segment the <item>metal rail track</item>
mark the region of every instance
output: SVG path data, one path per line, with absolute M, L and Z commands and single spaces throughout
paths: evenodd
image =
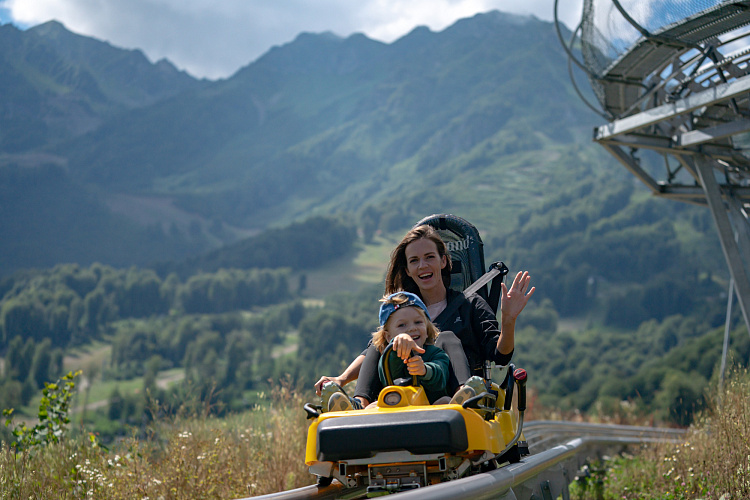
M 524 426 L 524 432 L 533 454 L 524 458 L 520 463 L 508 465 L 493 471 L 427 487 L 395 494 L 401 500 L 452 500 L 458 498 L 514 500 L 552 500 L 561 495 L 564 500 L 569 500 L 568 487 L 586 461 L 619 452 L 630 445 L 654 442 L 681 442 L 685 430 L 675 429 L 552 421 L 531 421 Z M 348 499 L 365 497 L 365 488 L 348 489 L 336 481 L 328 487 L 309 486 L 296 489 L 252 498 L 265 500 Z

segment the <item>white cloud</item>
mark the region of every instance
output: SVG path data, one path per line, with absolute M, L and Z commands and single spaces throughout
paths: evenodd
M 142 49 L 152 60 L 166 58 L 194 75 L 214 78 L 227 76 L 266 52 L 272 46 L 289 42 L 301 32 L 333 31 L 343 37 L 361 31 L 373 38 L 389 43 L 420 25 L 425 25 L 434 30 L 442 30 L 460 18 L 495 9 L 520 14 L 533 14 L 544 20 L 552 20 L 554 0 L 531 0 L 526 2 L 503 0 L 330 0 L 107 0 L 0 0 L 0 8 L 6 8 L 16 24 L 31 26 L 54 19 L 60 21 L 71 31 L 105 40 L 119 47 Z M 571 27 L 579 20 L 582 0 L 560 0 L 560 18 Z

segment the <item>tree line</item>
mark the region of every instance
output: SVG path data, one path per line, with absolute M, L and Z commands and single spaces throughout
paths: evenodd
M 4 408 L 25 406 L 44 382 L 56 379 L 63 371 L 63 358 L 70 349 L 100 340 L 111 345 L 111 355 L 100 368 L 93 367 L 84 376 L 124 382 L 138 377 L 143 379 L 143 390 L 134 395 L 114 388 L 106 419 L 97 423 L 113 433 L 122 431 L 116 424 L 126 422 L 136 425 L 146 417 L 148 402 L 157 399 L 176 407 L 189 398 L 211 403 L 217 413 L 250 405 L 247 392 L 264 385 L 270 376 L 280 377 L 291 366 L 277 350 L 289 334 L 293 335 L 308 314 L 289 284 L 292 268 L 306 271 L 351 251 L 357 237 L 353 227 L 333 218 L 315 217 L 282 229 L 273 229 L 179 266 L 120 269 L 96 263 L 86 267 L 75 264 L 62 264 L 50 269 L 24 270 L 0 279 L 0 348 L 4 361 L 0 379 L 0 405 Z M 167 390 L 155 384 L 159 372 L 174 368 L 184 369 L 184 380 Z
M 235 269 L 195 275 L 182 282 L 175 274 L 162 279 L 152 270 L 133 268 L 122 270 L 95 263 L 87 268 L 72 264 L 66 264 L 44 271 L 19 273 L 4 279 L 0 285 L 0 292 L 4 292 L 0 304 L 0 349 L 5 349 L 9 342 L 16 337 L 38 341 L 49 339 L 54 347 L 78 345 L 100 336 L 111 322 L 125 318 L 141 318 L 169 314 L 218 313 L 267 305 L 287 300 L 291 297 L 288 281 L 289 270 Z

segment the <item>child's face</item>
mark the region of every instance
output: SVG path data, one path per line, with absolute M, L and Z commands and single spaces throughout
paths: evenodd
M 392 313 L 386 323 L 386 337 L 389 342 L 398 335 L 404 333 L 410 335 L 415 342 L 420 348 L 423 347 L 427 339 L 427 327 L 425 315 L 418 307 L 408 306 L 399 309 Z

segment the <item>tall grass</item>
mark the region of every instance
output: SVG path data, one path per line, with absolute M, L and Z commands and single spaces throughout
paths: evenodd
M 710 407 L 689 430 L 684 442 L 677 444 L 663 444 L 644 447 L 633 455 L 616 458 L 600 473 L 600 487 L 574 487 L 573 497 L 578 499 L 597 498 L 624 500 L 635 499 L 698 499 L 733 500 L 750 499 L 750 375 L 746 372 L 734 374 L 728 382 L 724 391 L 713 400 Z
M 302 408 L 304 400 L 286 385 L 281 385 L 267 398 L 268 404 L 247 413 L 224 419 L 216 419 L 203 415 L 181 416 L 157 419 L 148 427 L 148 436 L 128 438 L 107 450 L 86 436 L 70 438 L 59 444 L 34 448 L 17 454 L 4 444 L 0 450 L 0 498 L 44 498 L 149 499 L 239 498 L 280 491 L 313 483 L 304 465 L 304 450 L 307 426 Z
M 286 384 L 279 384 L 271 395 L 263 398 L 265 404 L 249 412 L 222 419 L 197 414 L 157 418 L 148 427 L 147 435 L 128 438 L 106 450 L 83 432 L 55 444 L 40 446 L 18 453 L 4 445 L 0 446 L 0 498 L 192 499 L 239 498 L 264 494 L 312 484 L 313 480 L 303 463 L 307 424 L 302 408 L 305 399 Z M 743 372 L 729 379 L 719 405 L 718 399 L 690 430 L 684 443 L 643 447 L 632 456 L 621 456 L 606 463 L 594 476 L 599 484 L 576 483 L 572 489 L 572 497 L 579 499 L 695 499 L 736 500 L 750 498 L 750 377 Z

